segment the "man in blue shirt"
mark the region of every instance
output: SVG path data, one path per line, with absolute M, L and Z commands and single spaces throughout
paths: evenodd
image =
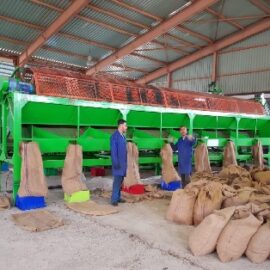
M 127 165 L 127 156 L 126 139 L 124 135 L 124 134 L 127 130 L 127 125 L 125 120 L 121 119 L 118 122 L 118 128 L 112 135 L 110 139 L 111 154 L 112 166 L 112 173 L 114 177 L 113 184 L 112 194 L 111 199 L 111 203 L 113 206 L 117 206 L 119 202 L 125 202 L 121 197 L 121 187 L 123 180 L 126 175 Z
M 172 145 L 173 150 L 178 150 L 178 172 L 181 176 L 183 188 L 190 182 L 190 177 L 192 170 L 192 163 L 193 147 L 196 143 L 196 139 L 192 136 L 187 134 L 187 128 L 183 125 L 180 129 L 181 137 L 180 137 L 175 145 Z

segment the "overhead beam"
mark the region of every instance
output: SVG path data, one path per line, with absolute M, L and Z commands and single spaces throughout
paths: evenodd
M 138 35 L 125 30 L 107 23 L 91 18 L 87 16 L 79 15 L 79 14 L 75 16 L 75 17 L 81 20 L 85 21 L 90 24 L 95 24 L 102 27 L 103 28 L 116 32 L 129 37 L 138 37 Z M 40 0 L 30 0 L 34 3 L 45 7 L 56 11 L 61 13 L 65 10 L 54 5 L 43 2 Z M 112 16 L 116 18 L 116 15 L 116 14 L 111 12 L 109 13 L 99 8 L 98 7 L 98 11 L 96 8 L 96 11 L 102 12 L 105 14 Z M 128 19 L 122 16 L 121 15 L 121 20 L 126 22 L 127 23 L 134 24 L 134 21 Z M 147 28 L 147 25 L 145 28 L 141 23 L 140 25 L 142 29 L 152 29 L 149 27 Z M 168 49 L 173 50 L 175 49 L 171 46 L 167 46 Z M 157 40 L 152 42 L 158 44 Z M 89 3 L 88 7 L 90 8 L 92 7 Z M 136 23 L 137 27 L 140 23 Z M 120 19 L 118 16 L 117 18 Z M 106 46 L 105 43 L 104 46 Z M 164 44 L 161 45 L 164 46 Z M 183 51 L 180 52 L 183 53 Z
M 162 18 L 147 12 L 136 7 L 118 0 L 110 0 L 114 3 L 127 9 L 138 13 L 144 16 L 152 19 L 158 22 L 162 22 L 163 20 Z M 202 34 L 200 34 L 189 29 L 182 27 L 181 28 L 178 24 L 175 28 L 182 32 L 184 31 L 185 32 L 193 36 L 201 39 L 208 42 L 208 43 L 212 43 L 212 40 L 206 36 Z
M 216 52 L 229 46 L 240 41 L 270 28 L 270 19 L 268 18 L 259 22 L 247 27 L 243 30 L 236 33 L 226 38 L 220 40 L 188 56 L 182 58 L 172 63 L 165 67 L 159 69 L 155 71 L 136 81 L 137 82 L 143 84 L 150 82 L 170 72 L 174 71 L 190 64 Z
M 258 8 L 263 11 L 267 14 L 270 14 L 270 8 L 269 8 L 259 0 L 250 0 L 251 3 Z
M 221 19 L 226 19 L 226 17 L 222 14 L 210 8 L 207 8 L 206 10 L 213 15 Z M 238 23 L 231 20 L 227 20 L 226 23 L 230 24 L 236 28 L 239 29 L 243 30 L 244 28 L 243 26 Z
M 29 46 L 19 57 L 19 64 L 20 66 L 25 64 L 31 55 L 36 51 L 53 35 L 58 32 L 60 28 L 70 20 L 76 14 L 89 3 L 89 0 L 78 0 L 73 2 L 47 29 L 32 43 Z
M 132 53 L 135 49 L 146 43 L 151 41 L 157 37 L 166 33 L 170 29 L 181 23 L 210 6 L 217 2 L 217 0 L 198 0 L 193 4 L 189 6 L 182 11 L 176 14 L 165 21 L 161 23 L 150 31 L 138 37 L 133 41 L 121 48 L 111 55 L 107 57 L 91 68 L 86 72 L 89 76 L 93 74 L 100 71 L 117 60 L 128 54 Z
M 100 48 L 102 48 L 109 51 L 113 51 L 117 50 L 115 48 L 110 46 L 103 43 L 98 42 L 73 35 L 59 31 L 57 34 L 57 36 L 61 36 L 66 38 L 76 40 L 74 41 L 79 41 L 86 44 Z M 0 19 L 13 23 L 26 26 L 26 27 L 38 30 L 39 31 L 45 31 L 45 28 L 37 25 L 25 22 L 21 20 L 16 19 L 9 17 L 1 16 L 0 14 Z

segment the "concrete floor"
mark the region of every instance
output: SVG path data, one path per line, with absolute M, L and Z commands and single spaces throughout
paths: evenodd
M 159 269 L 163 270 L 170 269 L 216 269 L 221 270 L 258 269 L 263 270 L 270 269 L 270 260 L 260 265 L 253 264 L 244 258 L 234 262 L 224 264 L 220 262 L 215 254 L 202 257 L 193 257 L 187 247 L 188 234 L 193 230 L 193 226 L 183 226 L 170 223 L 163 218 L 170 200 L 160 200 L 146 201 L 134 204 L 121 204 L 119 213 L 113 215 L 101 217 L 91 217 L 79 214 L 67 209 L 63 201 L 63 194 L 61 190 L 49 190 L 48 205 L 47 209 L 65 220 L 65 225 L 59 228 L 45 232 L 35 233 L 24 231 L 13 224 L 10 218 L 11 213 L 20 212 L 16 208 L 6 211 L 0 212 L 0 269 L 19 270 L 33 269 L 46 270 L 55 270 L 64 269 L 68 270 L 101 269 L 131 269 L 135 270 L 144 269 Z M 109 190 L 112 182 L 110 178 L 97 178 L 91 179 L 87 178 L 87 183 L 90 188 L 99 187 Z M 52 177 L 47 181 L 51 185 L 56 185 L 59 181 L 59 177 Z M 93 195 L 93 200 L 102 203 L 107 203 L 107 200 Z

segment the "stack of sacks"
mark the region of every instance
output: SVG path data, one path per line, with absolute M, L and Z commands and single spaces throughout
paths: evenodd
M 259 206 L 252 204 L 246 204 L 248 205 L 237 207 L 229 207 L 215 212 L 208 216 L 194 229 L 189 238 L 189 247 L 195 256 L 200 256 L 210 254 L 216 250 L 219 258 L 223 262 L 227 262 L 239 259 L 244 253 L 253 262 L 260 263 L 267 259 L 270 254 L 270 226 L 269 219 L 264 225 L 260 225 L 266 220 L 265 212 L 270 213 L 270 206 L 267 205 Z
M 171 147 L 170 144 L 164 144 L 160 152 L 160 154 L 162 161 L 162 179 L 167 183 L 169 183 L 175 181 L 180 181 L 180 177 L 174 167 L 173 160 L 173 152 Z
M 82 149 L 80 145 L 74 144 L 70 144 L 68 147 L 64 163 L 61 180 L 64 193 L 68 195 L 71 195 L 77 192 L 83 191 L 87 191 L 88 189 L 86 185 L 85 178 L 82 172 Z
M 209 158 L 207 145 L 204 143 L 200 143 L 195 149 L 194 153 L 195 169 L 196 172 L 211 172 L 211 168 Z
M 184 190 L 176 190 L 173 194 L 166 216 L 167 219 L 174 222 L 187 225 L 198 224 L 208 215 L 212 213 L 216 210 L 220 209 L 222 204 L 224 195 L 224 191 L 228 193 L 230 192 L 230 188 L 219 183 L 215 182 L 211 182 L 204 180 L 200 180 L 193 183 L 187 185 Z M 235 195 L 231 192 L 231 196 Z

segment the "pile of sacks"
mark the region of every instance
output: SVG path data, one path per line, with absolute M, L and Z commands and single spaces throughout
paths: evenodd
M 185 189 L 181 189 L 174 191 L 172 197 L 166 216 L 167 220 L 175 222 L 179 224 L 192 225 L 198 225 L 204 218 L 210 214 L 215 210 L 221 209 L 223 201 L 226 196 L 233 196 L 236 194 L 235 190 L 226 185 L 223 185 L 219 182 L 203 180 L 198 180 L 200 181 L 193 182 L 187 185 Z
M 234 206 L 215 211 L 210 215 L 209 215 L 194 229 L 189 238 L 189 247 L 195 256 L 200 256 L 210 254 L 216 250 L 219 259 L 223 262 L 227 262 L 239 259 L 244 253 L 253 263 L 262 263 L 270 256 L 270 205 L 263 205 L 259 206 L 254 204 L 246 204 L 248 205 L 236 207 Z
M 255 169 L 250 172 L 236 165 L 230 165 L 222 170 L 219 174 L 215 174 L 208 172 L 200 172 L 193 175 L 191 183 L 181 190 L 176 190 L 173 195 L 165 217 L 169 220 L 179 224 L 192 225 L 198 225 L 190 239 L 190 247 L 194 255 L 204 255 L 213 252 L 216 248 L 219 257 L 223 262 L 234 260 L 240 257 L 245 253 L 252 262 L 263 262 L 270 254 L 270 242 L 258 247 L 266 251 L 263 257 L 257 258 L 262 251 L 256 246 L 261 242 L 262 234 L 265 239 L 270 239 L 270 171 L 266 169 Z M 201 228 L 206 228 L 201 237 L 197 239 L 198 233 L 201 234 Z M 207 244 L 202 244 L 204 237 Z M 199 243 L 194 244 L 195 237 Z M 204 251 L 199 251 L 201 246 Z M 238 245 L 242 246 L 238 250 Z M 208 243 L 210 247 L 206 248 Z M 214 233 L 215 227 L 217 231 Z

